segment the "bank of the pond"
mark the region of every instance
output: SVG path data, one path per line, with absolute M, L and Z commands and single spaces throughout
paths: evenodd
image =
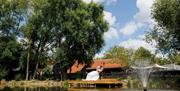
M 0 88 L 7 87 L 12 87 L 10 88 L 17 87 L 31 87 L 29 88 L 36 87 L 60 87 L 67 88 L 71 87 L 70 88 L 80 87 L 84 86 L 82 87 L 89 87 L 87 88 L 91 87 L 94 88 L 92 87 L 96 88 L 97 86 L 101 86 L 109 88 L 119 87 L 123 88 L 127 88 L 127 82 L 125 82 L 113 79 L 100 79 L 102 80 L 92 81 L 84 81 L 80 80 L 68 81 L 63 81 L 49 80 L 41 81 L 37 80 L 23 81 L 16 81 L 14 80 L 10 81 L 6 81 L 4 80 L 0 81 Z
M 0 82 L 0 88 L 9 87 L 13 87 L 11 88 L 16 87 L 64 87 L 67 83 L 67 81 L 58 81 L 50 80 L 40 81 L 36 80 L 24 81 L 14 81 L 16 80 L 8 81 L 3 80 L 1 81 Z
M 87 80 L 79 81 L 68 81 L 69 87 L 78 88 L 127 88 L 127 81 L 122 81 L 115 79 L 100 79 L 102 80 L 90 81 L 85 81 Z

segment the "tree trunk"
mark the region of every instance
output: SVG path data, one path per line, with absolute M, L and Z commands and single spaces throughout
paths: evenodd
M 39 62 L 39 58 L 42 56 L 40 56 L 42 52 L 42 48 L 40 48 L 41 44 L 41 40 L 40 43 L 39 42 L 38 47 L 36 51 L 36 58 L 37 60 L 35 69 L 33 74 L 33 78 L 34 80 L 37 72 Z
M 65 80 L 67 80 L 67 70 L 63 69 L 62 70 L 61 74 L 62 72 L 62 78 L 63 82 Z
M 27 59 L 26 68 L 26 79 L 24 80 L 28 80 L 29 76 L 29 64 L 31 55 L 31 51 L 32 41 L 29 41 L 28 45 L 29 44 Z
M 33 75 L 33 79 L 35 79 L 35 78 L 37 71 L 39 64 L 38 66 L 39 62 L 39 52 L 35 55 L 37 56 L 37 60 L 36 64 Z
M 37 71 L 39 62 L 37 62 L 36 65 L 33 75 L 33 78 L 32 78 L 34 81 Z
M 59 71 L 60 73 L 59 72 L 60 77 L 60 81 L 62 81 L 63 77 L 63 75 L 61 71 Z

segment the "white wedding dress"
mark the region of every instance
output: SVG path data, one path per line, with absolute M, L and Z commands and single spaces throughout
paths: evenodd
M 99 72 L 97 71 L 92 71 L 88 73 L 85 80 L 89 80 L 93 81 L 94 80 L 98 80 L 100 76 L 99 77 Z

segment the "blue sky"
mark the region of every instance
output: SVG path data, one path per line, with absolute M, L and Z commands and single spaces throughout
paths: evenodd
M 154 0 L 82 0 L 87 3 L 88 3 L 92 1 L 96 3 L 103 3 L 104 5 L 105 10 L 104 11 L 104 19 L 108 22 L 110 27 L 108 31 L 104 35 L 105 45 L 100 53 L 96 54 L 96 57 L 102 57 L 105 52 L 109 49 L 114 46 L 122 46 L 126 48 L 130 48 L 135 50 L 140 47 L 144 47 L 149 50 L 153 52 L 155 51 L 155 45 L 153 45 L 146 43 L 143 39 L 146 32 L 150 31 L 150 29 L 152 26 L 154 22 L 152 18 L 151 20 L 150 9 L 151 5 L 152 7 L 153 1 Z

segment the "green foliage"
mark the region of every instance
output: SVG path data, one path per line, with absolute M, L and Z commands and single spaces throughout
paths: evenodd
M 2 54 L 2 58 L 11 58 L 12 56 L 12 54 L 9 49 L 6 48 L 3 52 Z
M 2 75 L 6 75 L 7 80 L 8 79 L 12 79 L 13 75 L 14 77 L 13 70 L 14 69 L 20 66 L 20 63 L 21 53 L 23 50 L 23 48 L 21 44 L 17 42 L 17 37 L 20 32 L 19 30 L 21 25 L 22 25 L 23 20 L 25 19 L 24 15 L 26 14 L 27 2 L 26 0 L 0 0 L 0 65 L 3 69 L 4 68 L 1 73 L 5 73 Z
M 49 25 L 49 27 L 52 31 L 54 35 L 53 39 L 55 44 L 54 47 L 58 50 L 54 50 L 57 51 L 53 54 L 56 55 L 56 62 L 60 64 L 60 67 L 64 67 L 64 69 L 70 68 L 76 60 L 80 63 L 90 64 L 95 54 L 100 51 L 101 47 L 104 45 L 103 34 L 105 32 L 108 30 L 108 26 L 107 22 L 103 19 L 103 6 L 99 4 L 92 3 L 88 4 L 85 3 L 80 0 L 73 1 L 65 0 L 60 1 L 56 0 L 48 0 L 48 4 L 42 12 L 48 21 Z M 61 40 L 65 39 L 65 41 Z
M 37 68 L 42 68 L 46 67 L 46 60 L 50 59 L 55 60 L 59 67 L 62 72 L 66 73 L 67 69 L 71 67 L 76 60 L 80 63 L 90 64 L 95 54 L 100 51 L 104 44 L 103 35 L 108 29 L 108 23 L 104 20 L 103 16 L 103 11 L 104 9 L 102 5 L 94 3 L 87 4 L 80 0 L 74 0 L 76 1 L 68 0 L 30 0 L 32 1 L 26 0 L 0 0 L 0 65 L 3 65 L 3 67 L 7 68 L 8 72 L 7 74 L 12 73 L 14 68 L 21 67 L 20 71 L 24 74 L 26 69 L 26 74 L 27 74 L 26 78 L 28 79 L 29 74 L 34 76 L 32 72 L 36 73 Z M 21 38 L 20 44 L 17 38 Z M 31 69 L 28 69 L 30 65 Z
M 65 81 L 63 85 L 65 89 L 66 88 L 69 88 L 69 84 L 68 81 Z
M 134 60 L 148 59 L 152 60 L 151 59 L 152 55 L 149 50 L 146 49 L 142 47 L 141 47 L 137 49 L 134 54 Z
M 0 65 L 0 76 L 0 80 L 4 78 L 8 73 L 8 71 L 4 68 L 1 67 L 3 65 Z
M 23 50 L 22 45 L 17 42 L 14 37 L 0 37 L 0 46 L 1 44 L 0 49 L 0 66 L 5 69 L 2 70 L 4 70 L 3 72 L 5 71 L 8 76 L 11 76 L 8 74 L 10 74 L 12 70 L 20 66 L 20 63 L 21 53 Z
M 57 62 L 58 63 L 60 68 L 63 69 L 64 68 L 68 68 L 70 64 L 71 65 L 73 62 L 74 61 L 69 62 L 67 56 L 66 55 L 67 51 L 66 53 L 62 48 L 57 48 L 55 53 L 54 58 Z
M 132 54 L 133 56 L 133 51 L 132 50 L 121 47 L 119 47 L 115 46 L 116 47 L 112 47 L 110 50 L 106 51 L 108 52 L 106 53 L 104 58 L 109 59 L 113 59 L 115 62 L 120 63 L 127 66 L 127 64 L 128 66 L 131 59 Z
M 15 33 L 17 34 L 19 29 L 20 23 L 23 19 L 23 14 L 25 14 L 25 9 L 27 5 L 26 0 L 0 0 L 0 27 L 1 35 L 9 36 Z
M 156 55 L 150 54 L 152 53 L 148 50 L 142 47 L 141 47 L 136 50 L 135 51 L 131 49 L 127 49 L 122 47 L 114 46 L 116 47 L 113 47 L 109 50 L 107 51 L 104 58 L 107 59 L 112 59 L 115 61 L 113 62 L 124 64 L 122 65 L 128 66 L 132 64 L 134 62 L 132 61 L 144 60 L 148 59 L 151 60 L 152 63 L 161 63 L 161 64 L 165 63 L 164 60 L 166 59 L 156 57 Z
M 180 64 L 180 54 L 178 53 L 175 55 L 171 55 L 168 57 L 172 64 L 173 63 Z
M 148 33 L 147 36 L 146 40 L 149 42 L 154 42 L 154 40 L 157 44 L 157 47 L 161 53 L 166 54 L 175 55 L 178 51 L 179 53 L 180 47 L 180 13 L 180 1 L 178 0 L 165 0 L 167 1 L 161 0 L 156 0 L 154 4 L 153 3 L 152 11 L 152 15 L 155 20 L 157 23 L 153 29 L 153 30 Z
M 152 63 L 161 65 L 170 64 L 172 63 L 171 60 L 167 59 L 169 58 L 157 57 L 156 55 L 152 55 L 151 63 L 152 61 Z
M 43 69 L 44 74 L 48 75 L 52 74 L 52 69 L 51 69 L 47 67 Z
M 21 74 L 16 74 L 14 79 L 17 81 L 23 80 L 22 79 L 22 78 Z

